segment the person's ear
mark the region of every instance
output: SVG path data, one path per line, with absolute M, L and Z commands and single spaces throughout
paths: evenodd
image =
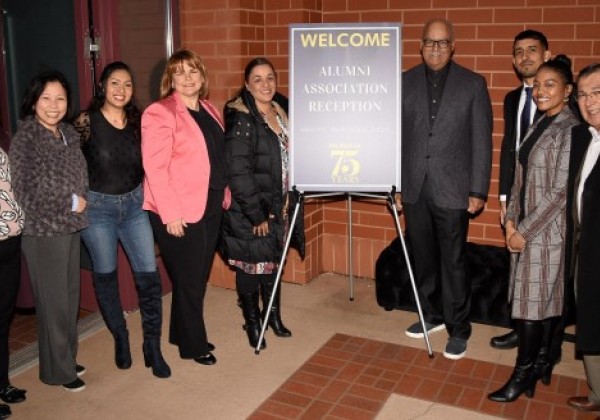
M 550 50 L 546 50 L 543 57 L 544 61 L 545 62 L 549 61 L 551 57 L 551 53 Z

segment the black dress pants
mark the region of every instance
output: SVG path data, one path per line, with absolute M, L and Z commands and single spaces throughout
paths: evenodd
M 9 328 L 12 317 L 16 299 L 19 288 L 21 275 L 21 236 L 16 236 L 0 241 L 0 390 L 9 384 L 8 369 L 9 371 Z
M 156 213 L 149 212 L 150 221 L 159 246 L 164 263 L 172 282 L 172 299 L 169 338 L 170 343 L 178 346 L 181 359 L 188 359 L 205 355 L 209 352 L 207 345 L 207 334 L 203 314 L 203 305 L 206 288 L 215 253 L 221 225 L 223 192 L 216 192 L 210 191 L 205 216 L 198 223 L 188 223 L 183 237 L 176 237 L 167 233 L 166 227 Z
M 431 190 L 426 179 L 419 198 L 414 204 L 403 203 L 407 233 L 413 251 L 415 276 L 425 320 L 426 322 L 436 324 L 444 323 L 451 337 L 468 339 L 471 332 L 471 326 L 469 321 L 471 284 L 466 277 L 466 261 L 465 257 L 468 226 L 468 214 L 466 209 L 451 209 L 435 206 Z

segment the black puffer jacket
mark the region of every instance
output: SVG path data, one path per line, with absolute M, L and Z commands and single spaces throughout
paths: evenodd
M 261 118 L 249 93 L 244 90 L 240 96 L 226 105 L 224 113 L 225 117 L 226 147 L 229 170 L 229 184 L 232 194 L 232 203 L 230 209 L 225 213 L 221 245 L 221 251 L 226 258 L 253 263 L 262 262 L 278 262 L 282 254 L 285 223 L 283 215 L 287 192 L 282 189 L 282 166 L 279 141 L 276 135 Z M 255 236 L 252 228 L 269 219 L 269 234 L 264 237 Z M 273 104 L 283 113 L 278 104 Z

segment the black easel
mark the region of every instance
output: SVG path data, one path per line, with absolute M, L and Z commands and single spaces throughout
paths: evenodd
M 318 198 L 335 196 L 346 194 L 349 202 L 349 255 L 350 277 L 350 300 L 354 301 L 353 289 L 352 262 L 351 197 L 355 196 L 386 200 L 392 211 L 396 227 L 402 246 L 406 264 L 408 270 L 416 304 L 420 322 L 424 333 L 424 338 L 427 348 L 429 357 L 432 358 L 433 354 L 430 343 L 415 282 L 413 273 L 400 224 L 398 213 L 395 202 L 396 187 L 392 185 L 391 192 L 385 195 L 381 195 L 365 193 L 346 193 L 334 192 L 306 195 L 302 192 L 298 191 L 294 185 L 292 192 L 296 195 L 296 203 L 288 231 L 278 269 L 273 289 L 262 325 L 261 333 L 255 351 L 256 355 L 260 354 L 260 348 L 263 341 L 275 294 L 280 282 L 283 269 L 288 252 L 293 231 L 299 213 L 300 207 L 306 198 Z

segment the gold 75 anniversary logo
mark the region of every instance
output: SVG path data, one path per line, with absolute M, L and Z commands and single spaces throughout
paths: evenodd
M 359 182 L 360 162 L 354 157 L 358 154 L 358 150 L 349 150 L 339 149 L 337 150 L 331 150 L 331 156 L 335 158 L 336 162 L 332 172 L 332 181 L 335 183 L 355 183 Z

